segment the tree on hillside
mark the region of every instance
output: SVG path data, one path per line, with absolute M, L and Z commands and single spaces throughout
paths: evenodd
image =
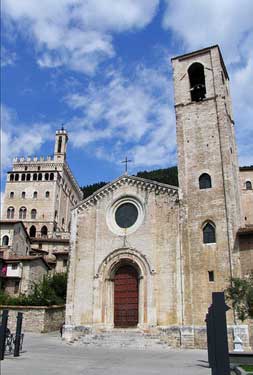
M 138 172 L 136 176 L 139 177 L 159 182 L 174 186 L 178 186 L 178 173 L 177 166 L 176 166 L 164 169 L 160 169 L 148 171 L 142 171 Z M 101 182 L 96 183 L 88 185 L 81 187 L 81 189 L 83 193 L 83 199 L 87 198 L 88 197 L 101 188 L 107 184 L 108 182 L 101 181 Z

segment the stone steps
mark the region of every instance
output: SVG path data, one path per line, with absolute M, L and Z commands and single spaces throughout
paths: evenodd
M 138 349 L 161 350 L 168 350 L 169 346 L 164 342 L 162 342 L 159 335 L 153 334 L 145 333 L 139 330 L 123 330 L 115 329 L 111 331 L 89 334 L 85 335 L 79 338 L 79 343 L 88 347 L 105 347 L 113 349 L 125 348 L 132 349 Z

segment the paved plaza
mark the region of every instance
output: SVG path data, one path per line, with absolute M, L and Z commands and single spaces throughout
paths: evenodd
M 19 358 L 8 357 L 1 363 L 2 367 L 1 375 L 131 375 L 207 375 L 211 374 L 211 370 L 207 366 L 207 353 L 203 350 L 177 350 L 173 349 L 152 351 L 144 350 L 122 349 L 94 348 L 78 345 L 69 345 L 61 341 L 60 337 L 56 334 L 26 334 L 24 344 L 23 352 Z

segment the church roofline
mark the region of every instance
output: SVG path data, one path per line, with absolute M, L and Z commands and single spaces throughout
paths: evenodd
M 108 193 L 123 184 L 132 182 L 132 185 L 136 185 L 142 187 L 161 192 L 168 192 L 169 194 L 178 196 L 179 187 L 166 184 L 134 176 L 130 176 L 125 174 L 119 177 L 111 182 L 110 182 L 79 203 L 75 206 L 74 206 L 72 210 L 85 206 L 93 205 L 97 201 L 103 197 Z
M 240 172 L 243 171 L 253 171 L 253 165 L 249 166 L 245 166 L 239 167 Z
M 218 44 L 207 47 L 197 50 L 191 52 L 176 56 L 171 58 L 171 61 L 176 60 L 181 60 L 186 59 L 193 56 L 198 55 L 202 53 L 207 52 L 212 49 L 218 48 L 221 64 L 223 68 L 226 77 L 229 81 L 229 76 L 223 59 L 220 48 Z

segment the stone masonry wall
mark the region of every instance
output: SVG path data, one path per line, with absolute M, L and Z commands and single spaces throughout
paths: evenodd
M 59 330 L 60 326 L 64 321 L 65 308 L 63 304 L 60 306 L 48 306 L 50 307 L 43 306 L 39 307 L 35 306 L 0 306 L 0 314 L 4 308 L 9 310 L 8 326 L 11 332 L 15 332 L 16 326 L 16 319 L 18 311 L 23 313 L 23 326 L 22 331 L 25 332 L 44 333 Z

